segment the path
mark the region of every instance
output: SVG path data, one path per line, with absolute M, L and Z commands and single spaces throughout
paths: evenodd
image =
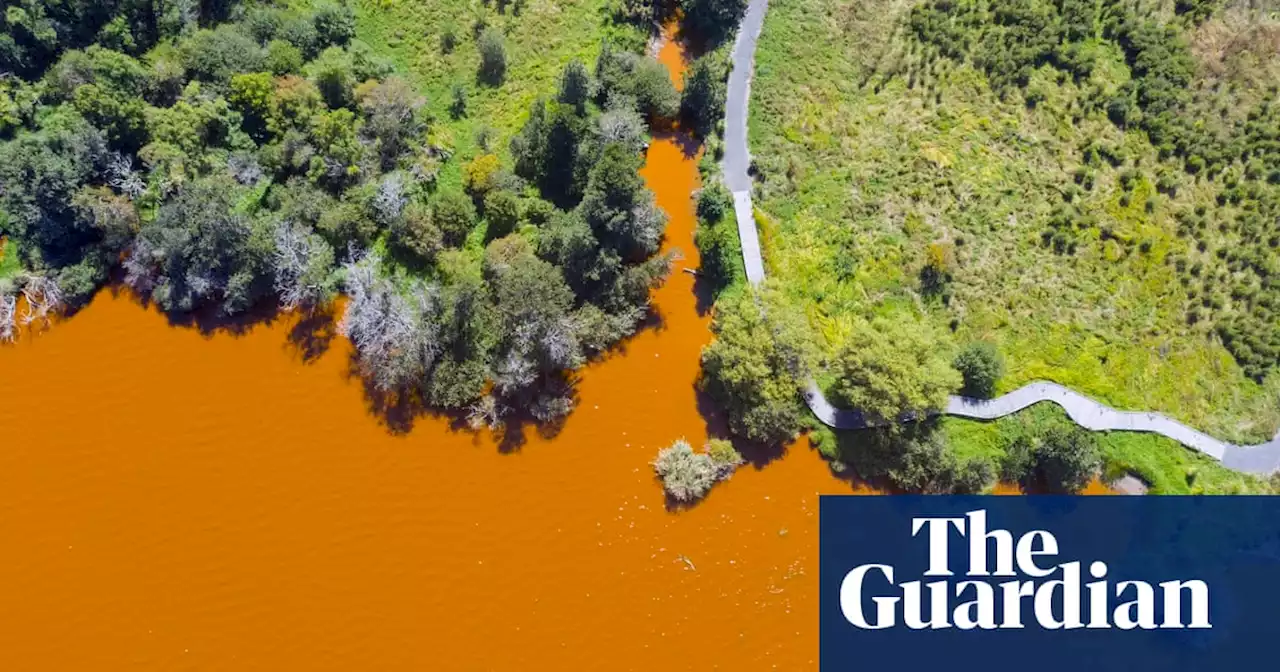
M 1230 468 L 1257 474 L 1268 474 L 1280 468 L 1280 432 L 1269 442 L 1253 446 L 1239 446 L 1223 442 L 1158 413 L 1119 411 L 1063 386 L 1048 382 L 1033 382 L 994 399 L 986 400 L 951 395 L 944 414 L 986 420 L 1003 417 L 1043 401 L 1059 404 L 1074 422 L 1089 430 L 1119 430 L 1157 433 L 1217 459 Z M 764 269 L 751 198 L 750 156 L 747 140 L 747 118 L 754 54 L 767 6 L 767 0 L 750 0 L 735 41 L 726 100 L 725 151 L 722 167 L 725 181 L 733 195 L 735 214 L 748 281 L 754 285 L 764 281 Z M 807 405 L 823 423 L 837 429 L 859 429 L 869 426 L 860 411 L 837 408 L 827 399 L 815 381 L 809 380 L 804 393 Z

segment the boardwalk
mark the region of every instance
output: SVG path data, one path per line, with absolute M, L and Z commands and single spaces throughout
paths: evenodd
M 1220 441 L 1158 413 L 1120 411 L 1058 384 L 1047 382 L 1033 382 L 994 399 L 984 400 L 952 395 L 943 414 L 989 421 L 1010 414 L 1040 402 L 1050 402 L 1060 405 L 1072 420 L 1082 427 L 1095 431 L 1118 430 L 1157 433 L 1210 456 L 1237 470 L 1259 474 L 1268 474 L 1280 468 L 1280 432 L 1268 443 L 1251 446 L 1238 446 Z M 747 140 L 747 116 L 754 55 L 767 6 L 767 0 L 750 0 L 734 45 L 726 102 L 725 137 L 726 146 L 722 167 L 725 181 L 733 195 L 735 214 L 748 281 L 753 285 L 763 282 L 765 274 L 751 198 L 750 157 Z M 804 393 L 807 405 L 819 420 L 835 429 L 860 429 L 869 426 L 860 411 L 837 408 L 825 396 L 815 381 L 809 380 Z

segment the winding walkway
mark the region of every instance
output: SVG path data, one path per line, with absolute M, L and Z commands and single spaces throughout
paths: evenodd
M 1060 405 L 1075 423 L 1089 430 L 1118 430 L 1156 433 L 1217 459 L 1230 468 L 1257 474 L 1268 474 L 1280 468 L 1280 432 L 1269 442 L 1253 446 L 1239 446 L 1223 442 L 1158 413 L 1119 411 L 1063 386 L 1049 382 L 1033 382 L 994 399 L 986 400 L 952 395 L 943 414 L 989 421 L 1010 414 L 1040 402 L 1050 402 Z M 735 214 L 748 281 L 754 285 L 764 281 L 764 268 L 751 197 L 750 156 L 747 140 L 747 118 L 754 55 L 767 7 L 767 0 L 750 0 L 737 34 L 731 58 L 732 65 L 726 98 L 725 153 L 722 166 L 725 182 L 733 195 Z M 837 429 L 862 429 L 869 425 L 861 411 L 837 408 L 827 399 L 815 381 L 809 380 L 804 394 L 808 407 L 824 424 Z

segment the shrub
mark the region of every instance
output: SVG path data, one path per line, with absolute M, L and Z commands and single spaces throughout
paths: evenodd
M 491 239 L 500 238 L 509 234 L 518 226 L 520 215 L 520 205 L 519 200 L 515 194 L 506 190 L 496 189 L 489 192 L 484 199 L 484 207 L 485 217 L 488 223 L 487 237 Z
M 493 154 L 482 154 L 471 160 L 463 169 L 463 177 L 464 185 L 468 193 L 481 198 L 496 186 L 495 183 L 501 168 L 500 158 Z
M 964 385 L 961 392 L 967 396 L 982 398 L 992 398 L 997 384 L 1004 373 L 1004 360 L 995 345 L 988 342 L 975 342 L 969 344 L 958 354 L 953 362 L 953 367 L 962 374 Z
M 461 245 L 476 222 L 476 211 L 471 199 L 462 193 L 454 190 L 444 190 L 439 193 L 434 200 L 432 213 L 434 221 L 443 234 L 446 244 L 453 246 Z
M 494 86 L 500 85 L 504 79 L 507 66 L 505 46 L 505 39 L 500 30 L 491 27 L 485 29 L 480 35 L 477 42 L 480 58 L 478 77 L 481 81 Z
M 960 386 L 961 376 L 939 357 L 937 340 L 924 323 L 900 324 L 878 319 L 874 324 L 862 323 L 856 328 L 840 358 L 841 378 L 836 384 L 836 392 L 850 405 L 863 411 L 870 421 L 886 423 L 892 428 L 898 427 L 897 419 L 905 417 L 919 418 L 945 405 L 948 393 Z
M 580 114 L 584 112 L 587 101 L 591 98 L 593 86 L 588 71 L 582 62 L 576 59 L 566 65 L 561 78 L 557 100 L 564 104 L 573 106 Z
M 688 502 L 701 498 L 717 481 L 727 479 L 742 462 L 742 458 L 727 440 L 713 440 L 708 443 L 705 452 L 695 452 L 687 441 L 681 438 L 668 447 L 660 450 L 653 464 L 656 473 L 663 481 L 664 490 L 677 501 Z
M 447 54 L 452 52 L 457 45 L 458 41 L 456 25 L 451 22 L 446 24 L 441 28 L 440 41 L 440 48 L 442 52 Z
M 396 250 L 409 255 L 419 261 L 431 262 L 444 247 L 444 237 L 439 227 L 432 221 L 431 212 L 420 203 L 414 202 L 405 208 L 403 215 L 391 228 L 389 241 Z
M 1097 472 L 1101 465 L 1100 450 L 1095 436 L 1090 432 L 1074 425 L 1061 424 L 1050 427 L 1041 436 L 1023 435 L 1014 440 L 1007 450 L 1001 469 L 1003 479 L 1020 482 L 1025 488 L 1062 493 L 1071 493 L 1080 491 Z

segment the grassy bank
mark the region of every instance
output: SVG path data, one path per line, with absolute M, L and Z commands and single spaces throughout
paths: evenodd
M 777 225 L 766 246 L 771 268 L 792 301 L 803 307 L 829 358 L 839 352 L 859 321 L 878 316 L 902 322 L 927 321 L 941 337 L 937 348 L 950 352 L 976 339 L 996 342 L 1009 363 L 999 393 L 1036 379 L 1055 380 L 1121 409 L 1155 409 L 1225 439 L 1257 442 L 1273 435 L 1280 420 L 1280 374 L 1225 347 L 1223 336 L 1239 325 L 1274 340 L 1274 323 L 1264 309 L 1274 304 L 1275 284 L 1235 260 L 1236 250 L 1252 249 L 1262 269 L 1275 268 L 1276 254 L 1267 237 L 1237 226 L 1254 212 L 1268 212 L 1270 182 L 1228 155 L 1214 173 L 1191 157 L 1155 148 L 1140 123 L 1116 123 L 1103 101 L 1118 99 L 1137 78 L 1117 38 L 1104 36 L 1104 16 L 1085 17 L 1095 34 L 1081 43 L 1091 59 L 1087 76 L 1068 76 L 1049 63 L 1027 68 L 1025 84 L 1002 85 L 980 62 L 983 56 L 960 47 L 950 57 L 908 25 L 911 11 L 928 3 L 849 0 L 778 0 L 771 3 L 759 47 L 751 105 L 750 140 L 760 178 L 761 207 Z M 1275 71 L 1275 53 L 1248 51 L 1257 24 L 1228 13 L 1197 26 L 1162 9 L 1149 19 L 1180 30 L 1195 69 L 1188 115 L 1210 109 L 1224 120 L 1272 113 L 1247 91 L 1266 91 L 1250 79 Z M 1194 466 L 1179 457 L 1139 459 L 1143 455 L 1182 450 L 1168 441 L 1112 438 L 1107 457 L 1147 468 L 1159 490 L 1181 491 L 1168 474 Z M 963 34 L 958 43 L 974 45 L 997 30 L 982 9 L 971 18 L 942 21 Z M 997 422 L 980 430 L 949 420 L 947 426 L 966 450 L 978 450 Z M 1231 62 L 1226 42 L 1255 60 Z M 1259 200 L 1233 200 L 1241 184 Z M 958 17 L 979 4 L 962 2 Z M 923 281 L 932 264 L 937 282 Z

